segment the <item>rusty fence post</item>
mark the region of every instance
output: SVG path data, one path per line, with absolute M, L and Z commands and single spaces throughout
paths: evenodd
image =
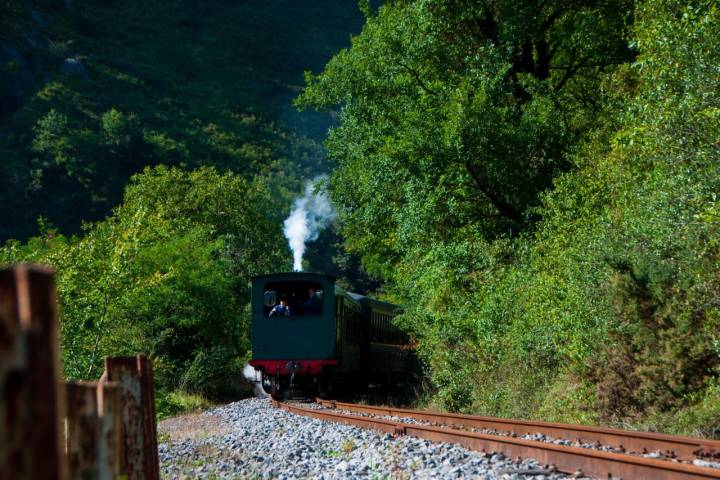
M 62 426 L 64 407 L 64 391 L 61 387 L 55 295 L 53 272 L 47 268 L 29 265 L 19 265 L 14 267 L 0 270 L 0 478 L 21 480 L 28 479 L 66 479 L 66 471 Z
M 122 405 L 121 390 L 119 385 L 115 383 L 97 383 L 97 400 L 98 410 L 102 419 L 100 423 L 100 434 L 103 438 L 99 455 L 99 462 L 107 466 L 107 471 L 113 474 L 113 479 L 121 478 L 122 474 L 121 468 L 124 456 L 123 428 L 122 419 Z
M 121 419 L 122 411 L 119 385 L 112 383 L 78 382 L 68 382 L 66 386 L 67 412 L 67 452 L 69 475 L 71 479 L 83 479 L 114 480 L 120 477 L 121 449 Z
M 142 354 L 135 357 L 106 357 L 104 378 L 111 382 L 116 382 L 119 386 L 122 405 L 122 415 L 124 435 L 124 457 L 122 462 L 121 471 L 127 474 L 128 480 L 158 480 L 159 474 L 153 383 L 151 362 Z

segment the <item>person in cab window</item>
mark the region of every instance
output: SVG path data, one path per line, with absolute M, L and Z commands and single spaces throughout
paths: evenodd
M 276 316 L 290 316 L 290 309 L 288 303 L 286 299 L 281 299 L 279 304 L 273 307 L 269 314 L 269 317 Z
M 315 288 L 308 288 L 308 299 L 301 305 L 302 311 L 304 315 L 312 316 L 321 314 L 322 305 L 321 300 L 317 297 Z

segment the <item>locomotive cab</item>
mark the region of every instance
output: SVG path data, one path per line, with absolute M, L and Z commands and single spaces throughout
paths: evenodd
M 277 397 L 285 396 L 292 390 L 301 391 L 307 394 L 321 394 L 349 388 L 363 388 L 369 385 L 390 385 L 398 383 L 406 371 L 409 350 L 407 337 L 391 321 L 398 311 L 398 306 L 344 290 L 335 284 L 335 278 L 329 275 L 293 272 L 258 276 L 252 279 L 251 305 L 252 315 L 252 359 L 249 364 L 262 374 L 262 384 L 265 391 Z
M 335 278 L 331 276 L 299 272 L 293 272 L 253 277 L 251 296 L 253 357 L 249 364 L 262 373 L 263 387 L 268 393 L 288 390 L 292 385 L 308 391 L 318 390 L 320 379 L 339 363 L 335 358 Z M 276 308 L 282 302 L 286 304 L 284 308 Z

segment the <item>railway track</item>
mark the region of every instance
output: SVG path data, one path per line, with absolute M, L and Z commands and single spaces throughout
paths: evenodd
M 511 457 L 528 457 L 552 466 L 558 471 L 571 474 L 578 473 L 596 478 L 665 480 L 676 479 L 720 479 L 720 469 L 698 466 L 691 463 L 696 458 L 717 458 L 720 454 L 720 441 L 642 432 L 576 425 L 441 413 L 353 404 L 318 399 L 312 408 L 273 400 L 274 406 L 300 415 L 377 430 L 397 435 L 408 435 L 436 442 L 454 443 L 476 451 L 499 452 Z M 581 443 L 611 446 L 612 452 L 526 439 L 516 437 L 525 434 L 539 434 L 558 439 L 576 440 Z M 649 452 L 662 452 L 664 458 L 647 458 L 642 455 Z M 481 433 L 477 429 L 499 432 L 495 434 Z M 410 419 L 417 423 L 396 420 L 397 418 Z

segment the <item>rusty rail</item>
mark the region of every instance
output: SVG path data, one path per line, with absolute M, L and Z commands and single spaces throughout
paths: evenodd
M 146 356 L 105 358 L 106 371 L 99 382 L 63 382 L 60 365 L 53 272 L 47 268 L 29 265 L 19 265 L 14 267 L 0 270 L 0 479 L 44 479 L 57 480 L 94 478 L 99 479 L 157 480 L 159 476 L 153 385 L 151 364 Z
M 493 417 L 431 412 L 396 408 L 353 404 L 320 399 L 316 399 L 316 402 L 326 407 L 373 415 L 406 417 L 439 425 L 454 427 L 488 429 L 519 435 L 541 433 L 554 438 L 581 442 L 589 444 L 597 442 L 630 453 L 638 453 L 659 451 L 663 453 L 671 452 L 671 455 L 683 460 L 691 460 L 700 455 L 714 456 L 720 452 L 720 441 L 716 440 L 662 434 L 650 432 L 631 431 L 601 427 L 534 421 L 518 420 Z
M 676 462 L 646 458 L 632 455 L 611 453 L 590 449 L 557 445 L 550 443 L 521 439 L 509 436 L 483 434 L 470 431 L 444 427 L 411 424 L 387 420 L 306 408 L 273 400 L 275 406 L 297 414 L 334 422 L 374 429 L 398 435 L 408 435 L 428 440 L 459 444 L 469 449 L 490 452 L 500 452 L 510 457 L 526 457 L 533 458 L 542 463 L 554 465 L 559 471 L 569 473 L 581 472 L 586 475 L 599 478 L 647 479 L 666 480 L 695 480 L 720 479 L 720 470 Z M 353 404 L 335 404 L 339 405 L 355 405 Z

